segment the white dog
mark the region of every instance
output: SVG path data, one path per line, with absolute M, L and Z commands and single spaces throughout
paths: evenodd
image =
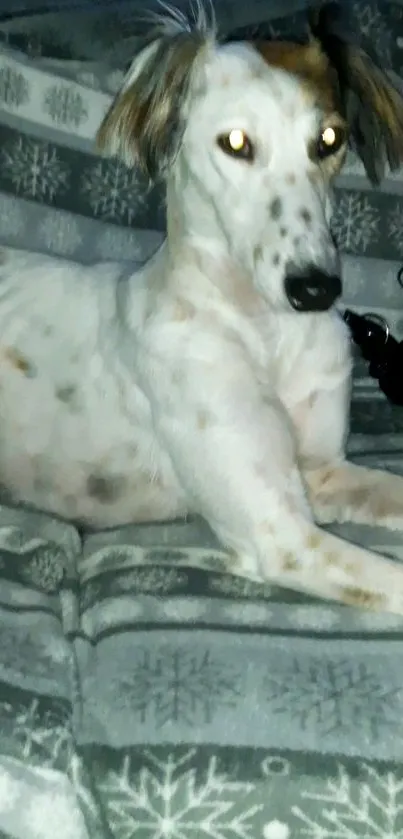
M 403 614 L 403 567 L 324 532 L 317 523 L 333 520 L 377 523 L 403 531 L 403 478 L 349 464 L 344 455 L 350 384 L 350 342 L 345 325 L 333 305 L 341 292 L 337 253 L 329 230 L 330 182 L 344 160 L 349 131 L 373 179 L 386 153 L 393 167 L 403 156 L 403 104 L 398 93 L 365 54 L 329 31 L 324 8 L 308 43 L 219 43 L 201 8 L 193 26 L 177 12 L 171 12 L 134 63 L 99 132 L 100 147 L 166 180 L 168 231 L 164 245 L 142 270 L 132 274 L 114 262 L 89 267 L 3 248 L 0 295 L 0 473 L 3 488 L 12 499 L 94 527 L 168 519 L 196 512 L 204 517 L 246 573 L 341 602 Z

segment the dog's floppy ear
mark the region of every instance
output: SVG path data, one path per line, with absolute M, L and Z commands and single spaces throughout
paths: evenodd
M 326 2 L 312 10 L 309 21 L 311 33 L 320 43 L 337 75 L 341 99 L 349 127 L 351 144 L 363 162 L 367 175 L 374 184 L 379 183 L 384 174 L 386 160 L 392 171 L 398 168 L 403 161 L 403 96 L 367 52 L 362 49 L 348 32 L 348 25 L 343 19 L 348 4 L 347 0 L 343 7 L 337 2 Z
M 97 145 L 100 150 L 119 157 L 129 166 L 138 165 L 152 180 L 162 176 L 172 163 L 179 146 L 184 127 L 185 108 L 196 64 L 204 51 L 214 40 L 214 19 L 209 19 L 199 0 L 196 19 L 191 22 L 181 13 L 160 0 L 167 15 L 157 17 L 157 23 L 148 42 L 134 60 L 123 85 L 105 116 L 97 134 Z

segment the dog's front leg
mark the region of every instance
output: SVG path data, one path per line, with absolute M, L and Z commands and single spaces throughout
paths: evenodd
M 376 525 L 403 531 L 403 477 L 386 471 L 368 468 L 346 461 L 344 449 L 348 419 L 349 386 L 346 380 L 333 390 L 317 393 L 307 420 L 307 427 L 299 442 L 304 465 L 303 472 L 315 520 L 321 523 L 340 522 L 353 522 L 359 524 Z
M 286 415 L 275 397 L 263 400 L 248 368 L 231 356 L 222 363 L 200 365 L 185 373 L 179 361 L 171 375 L 161 362 L 161 376 L 155 363 L 152 368 L 152 403 L 155 428 L 160 441 L 169 454 L 178 478 L 188 497 L 190 509 L 204 516 L 221 541 L 246 561 L 246 566 L 253 576 L 273 581 L 280 585 L 341 602 L 403 614 L 403 568 L 373 553 L 357 547 L 321 530 L 313 521 L 296 461 L 293 434 Z
M 395 530 L 403 530 L 403 477 L 381 470 L 368 468 L 351 463 L 345 460 L 328 463 L 315 471 L 306 472 L 306 478 L 310 493 L 311 502 L 316 520 L 322 523 L 338 522 L 342 523 L 347 522 L 381 526 Z

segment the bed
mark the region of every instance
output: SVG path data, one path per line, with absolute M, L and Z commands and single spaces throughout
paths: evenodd
M 231 575 L 227 555 L 201 519 L 137 526 L 89 534 L 42 514 L 2 506 L 0 514 L 0 839 L 271 839 L 399 839 L 403 834 L 403 618 L 344 608 Z M 94 154 L 95 130 L 135 48 L 139 34 L 134 1 L 94 12 L 89 3 L 78 11 L 6 16 L 0 26 L 0 242 L 91 262 L 100 258 L 140 263 L 154 251 L 164 235 L 164 196 L 160 190 L 148 190 L 138 173 Z M 346 291 L 343 305 L 383 315 L 398 338 L 403 339 L 403 290 L 396 279 L 403 260 L 403 182 L 401 172 L 387 179 L 377 191 L 370 188 L 356 159 L 351 155 L 337 185 L 334 231 L 343 252 Z M 388 404 L 357 358 L 354 386 L 349 451 L 355 461 L 403 472 L 403 409 Z M 304 29 L 304 3 L 219 0 L 222 27 L 280 35 Z M 353 4 L 363 37 L 373 42 L 384 64 L 403 76 L 403 5 L 372 0 Z M 353 526 L 333 530 L 403 560 L 401 536 Z

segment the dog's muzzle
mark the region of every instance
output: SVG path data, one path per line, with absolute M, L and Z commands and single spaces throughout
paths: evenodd
M 290 304 L 296 311 L 305 312 L 318 312 L 328 310 L 342 294 L 342 284 L 339 274 L 327 274 L 314 266 L 309 266 L 300 271 L 296 268 L 291 267 L 285 278 L 284 287 L 286 296 Z

